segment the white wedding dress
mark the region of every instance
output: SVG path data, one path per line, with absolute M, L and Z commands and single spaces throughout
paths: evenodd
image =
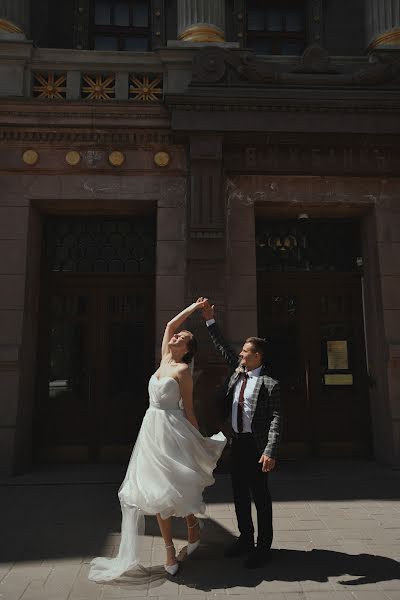
M 99 557 L 92 560 L 89 579 L 99 582 L 113 580 L 140 564 L 141 538 L 144 534 L 144 515 L 153 515 L 160 513 L 163 519 L 172 516 L 183 517 L 189 514 L 204 513 L 205 509 L 202 496 L 204 488 L 214 483 L 213 471 L 226 443 L 226 438 L 221 432 L 209 438 L 203 437 L 184 415 L 178 382 L 173 377 L 157 377 L 153 374 L 149 382 L 150 405 L 145 415 L 127 470 L 126 475 L 118 493 L 122 513 L 121 540 L 118 555 L 114 558 Z

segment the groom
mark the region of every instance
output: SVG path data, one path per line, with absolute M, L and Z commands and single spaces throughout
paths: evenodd
M 207 304 L 203 311 L 209 333 L 216 348 L 223 356 L 233 371 L 226 383 L 224 396 L 226 411 L 230 416 L 232 427 L 232 467 L 231 474 L 235 508 L 240 535 L 231 546 L 226 549 L 225 556 L 230 557 L 247 556 L 244 566 L 251 569 L 263 567 L 269 560 L 273 535 L 271 498 L 268 486 L 268 472 L 274 470 L 280 431 L 280 395 L 278 382 L 267 376 L 265 367 L 266 355 L 266 341 L 256 337 L 247 338 L 238 357 L 223 337 L 214 318 L 214 307 Z M 251 513 L 251 496 L 256 506 L 258 528 L 257 547 L 254 546 L 254 528 Z

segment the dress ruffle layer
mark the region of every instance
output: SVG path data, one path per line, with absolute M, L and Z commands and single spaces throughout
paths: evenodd
M 213 471 L 226 443 L 226 438 L 220 433 L 205 439 L 187 419 L 180 408 L 164 409 L 153 405 L 161 405 L 173 401 L 173 406 L 179 406 L 178 385 L 171 385 L 171 378 L 167 378 L 161 386 L 161 392 L 146 412 L 128 467 L 125 478 L 118 493 L 122 513 L 121 542 L 117 557 L 111 559 L 103 557 L 95 558 L 91 563 L 89 579 L 100 582 L 114 580 L 140 564 L 141 545 L 140 541 L 144 534 L 144 516 L 160 514 L 163 519 L 173 516 L 184 517 L 189 514 L 204 513 L 205 507 L 202 496 L 204 488 L 214 484 Z

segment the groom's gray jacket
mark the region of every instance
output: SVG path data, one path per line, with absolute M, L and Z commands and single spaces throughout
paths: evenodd
M 252 431 L 259 452 L 276 459 L 280 435 L 280 396 L 279 383 L 266 374 L 265 366 L 263 366 L 250 401 L 250 406 L 252 417 Z M 231 415 L 235 385 L 241 375 L 238 369 L 240 365 L 240 359 L 223 337 L 218 325 L 214 322 L 207 327 L 216 348 L 223 356 L 233 372 L 226 382 L 224 392 L 224 412 L 225 416 Z

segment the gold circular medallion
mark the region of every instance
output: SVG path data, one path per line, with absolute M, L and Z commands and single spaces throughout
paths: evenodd
M 66 162 L 71 166 L 75 166 L 79 164 L 81 160 L 81 156 L 79 152 L 77 151 L 68 151 L 65 157 Z
M 22 156 L 24 163 L 31 166 L 36 164 L 37 163 L 39 159 L 39 155 L 37 151 L 35 150 L 30 149 L 25 151 Z
M 159 151 L 161 152 L 157 152 L 154 156 L 154 162 L 157 166 L 162 167 L 166 167 L 170 162 L 170 156 L 167 152 L 163 151 Z
M 108 159 L 111 165 L 114 166 L 121 166 L 125 161 L 125 154 L 119 151 L 114 151 L 109 154 L 109 155 Z

